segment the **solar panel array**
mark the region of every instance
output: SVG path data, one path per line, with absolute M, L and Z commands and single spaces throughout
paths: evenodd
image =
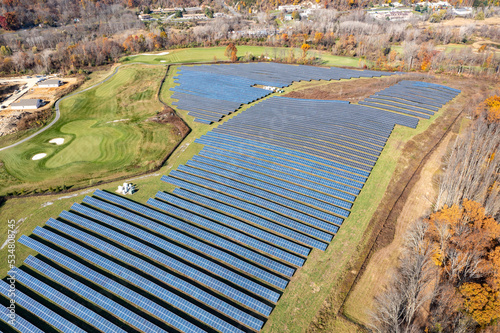
M 181 66 L 174 81 L 180 85 L 170 89 L 174 91 L 172 98 L 179 100 L 173 103 L 180 109 L 189 111 L 189 115 L 193 116 L 197 122 L 208 124 L 219 121 L 222 117 L 235 111 L 243 104 L 247 104 L 269 95 L 273 91 L 255 87 L 255 85 L 282 88 L 288 86 L 294 81 L 327 80 L 335 80 L 366 77 L 377 77 L 397 74 L 394 73 L 364 70 L 363 71 L 339 68 L 338 67 L 324 68 L 301 65 L 291 65 L 275 63 L 260 63 L 207 65 Z
M 391 111 L 410 115 L 416 117 L 428 119 L 437 111 L 450 100 L 457 96 L 461 91 L 440 85 L 423 82 L 413 81 L 403 81 L 371 96 L 358 104 L 369 107 Z
M 419 118 L 394 110 L 329 101 L 273 97 L 257 104 L 195 141 L 205 146 L 200 153 L 161 180 L 176 186 L 172 193 L 159 192 L 144 205 L 115 194 L 99 190 L 55 219 L 49 219 L 44 227 L 37 227 L 30 237 L 22 236 L 18 241 L 39 253 L 37 257 L 28 257 L 23 266 L 12 270 L 20 287 L 15 296 L 18 307 L 29 313 L 28 320 L 19 317 L 19 331 L 37 332 L 47 324 L 61 331 L 144 332 L 255 332 L 260 330 L 293 276 L 313 249 L 325 250 L 343 223 L 368 178 L 396 124 L 416 128 Z M 370 98 L 392 94 L 402 103 L 434 112 L 459 92 L 437 85 L 403 81 L 393 89 Z M 427 92 L 433 98 L 409 100 L 411 92 L 418 93 Z M 8 298 L 9 284 L 0 282 L 0 294 Z M 7 321 L 7 309 L 3 309 L 0 320 Z

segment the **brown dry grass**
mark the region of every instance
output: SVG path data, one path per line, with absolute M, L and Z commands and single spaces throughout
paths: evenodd
M 447 147 L 455 134 L 450 131 L 427 161 L 420 174 L 420 178 L 416 183 L 410 193 L 396 221 L 394 237 L 393 241 L 387 246 L 379 250 L 373 254 L 360 280 L 357 282 L 356 287 L 350 295 L 345 305 L 345 313 L 351 318 L 366 325 L 369 325 L 369 311 L 372 310 L 373 300 L 375 296 L 383 292 L 386 285 L 390 280 L 393 272 L 398 263 L 398 261 L 404 241 L 404 236 L 407 230 L 412 223 L 425 215 L 431 210 L 432 204 L 437 193 L 435 183 L 436 177 L 442 170 L 442 161 L 447 152 Z M 363 311 L 359 311 L 358 304 L 364 304 Z
M 496 25 L 500 25 L 500 17 L 496 16 L 492 17 L 490 17 L 483 20 L 477 20 L 465 18 L 457 18 L 450 20 L 446 20 L 439 23 L 434 23 L 426 22 L 425 25 L 428 26 L 434 26 L 438 25 L 447 26 L 453 26 L 458 27 L 471 24 L 475 24 L 480 26 L 485 25 L 490 25 L 494 26 Z
M 335 81 L 323 84 L 320 84 L 300 90 L 294 91 L 284 95 L 286 97 L 304 99 L 335 100 L 344 100 L 353 103 L 360 101 L 381 90 L 389 87 L 402 80 L 414 80 L 422 75 L 416 74 L 417 75 L 407 74 L 408 75 L 393 76 L 378 78 L 364 78 L 353 80 L 347 80 Z

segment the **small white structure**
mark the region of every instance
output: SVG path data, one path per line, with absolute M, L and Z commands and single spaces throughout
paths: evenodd
M 264 86 L 263 89 L 270 91 L 282 93 L 285 91 L 277 87 L 268 86 Z
M 42 100 L 40 99 L 22 99 L 17 102 L 11 104 L 11 108 L 17 110 L 35 110 L 39 108 L 42 104 Z
M 61 80 L 57 79 L 50 79 L 38 83 L 38 87 L 43 88 L 56 88 L 62 85 L 62 84 Z
M 367 14 L 378 20 L 398 21 L 402 21 L 409 20 L 413 15 L 411 9 L 392 9 L 388 10 L 371 10 L 367 12 Z
M 122 194 L 125 195 L 129 194 L 133 194 L 135 190 L 135 188 L 132 184 L 128 183 L 123 183 L 123 186 L 118 186 L 118 188 L 117 192 Z
M 299 5 L 280 5 L 278 8 L 278 10 L 283 11 L 291 11 L 300 10 L 301 8 L 301 6 Z
M 151 15 L 147 14 L 142 14 L 138 15 L 138 18 L 142 21 L 151 21 L 152 19 Z
M 467 16 L 472 15 L 472 8 L 468 7 L 464 7 L 466 8 L 453 8 L 452 10 L 455 15 L 460 16 Z

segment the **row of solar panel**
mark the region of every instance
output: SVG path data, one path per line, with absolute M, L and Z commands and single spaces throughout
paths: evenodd
M 263 135 L 256 134 L 249 131 L 244 131 L 220 130 L 216 129 L 210 133 L 228 135 L 242 139 L 266 143 L 276 146 L 295 149 L 316 155 L 325 157 L 331 155 L 337 156 L 339 162 L 344 161 L 345 164 L 365 169 L 367 165 L 372 167 L 375 163 L 378 157 L 373 154 L 366 154 L 350 147 L 336 146 L 334 145 L 313 143 L 306 139 L 302 140 L 302 141 L 272 134 L 268 132 Z
M 328 165 L 333 165 L 341 169 L 361 175 L 368 176 L 372 168 L 370 165 L 357 163 L 346 159 L 338 158 L 333 158 L 332 155 L 323 153 L 319 151 L 313 151 L 304 146 L 300 146 L 283 143 L 284 144 L 278 143 L 271 145 L 264 140 L 259 138 L 259 141 L 237 137 L 232 135 L 222 134 L 220 133 L 210 132 L 195 141 L 196 142 L 201 142 L 205 140 L 219 140 L 223 142 L 233 142 L 245 144 L 274 150 L 308 159 Z M 332 160 L 337 161 L 332 163 Z
M 340 79 L 340 78 L 384 76 L 396 74 L 396 73 L 379 72 L 363 70 L 363 71 L 338 68 L 334 67 L 328 68 L 324 68 L 308 66 L 297 66 L 274 63 L 254 63 L 250 64 L 239 64 L 215 65 L 182 67 L 186 70 L 207 72 L 214 74 L 220 74 L 235 75 L 235 74 L 256 80 L 274 81 L 274 84 L 268 84 L 273 86 L 286 85 L 292 79 L 296 78 L 295 81 L 317 79 L 322 79 L 326 80 L 331 78 Z
M 176 282 L 181 284 L 181 281 L 161 271 L 147 263 L 134 258 L 130 258 L 129 254 L 111 245 L 57 220 L 48 220 L 47 225 L 80 241 L 85 242 L 92 246 L 124 262 L 128 262 L 131 266 L 142 270 L 144 274 L 155 275 L 160 280 L 163 273 L 163 280 L 178 289 L 185 291 L 190 291 L 193 295 L 193 289 L 182 289 L 182 284 L 175 285 Z M 39 227 L 35 232 L 35 234 L 47 240 L 96 264 L 103 265 L 107 264 L 112 266 L 102 266 L 107 270 L 126 279 L 131 283 L 133 283 L 135 275 L 131 272 L 122 269 L 121 276 L 117 268 L 113 271 L 113 264 L 105 259 L 61 236 Z M 80 216 L 67 212 L 62 212 L 61 217 L 86 229 L 92 230 L 97 234 L 102 235 L 108 239 L 118 242 L 145 255 L 147 247 L 145 247 L 138 242 L 136 246 L 131 245 L 132 239 L 97 224 Z M 183 312 L 196 311 L 196 318 L 205 322 L 211 327 L 222 326 L 217 329 L 224 331 L 230 331 L 222 329 L 226 322 L 206 314 L 206 317 L 200 316 L 198 312 L 200 309 L 186 304 L 181 298 L 155 285 L 155 293 L 149 284 L 148 292 L 155 294 L 159 297 L 160 293 L 163 300 L 169 300 L 175 303 L 174 307 L 181 308 Z M 82 214 L 93 215 L 89 213 L 90 208 L 79 205 L 75 205 L 72 209 L 77 211 Z M 110 217 L 103 219 L 103 213 L 94 212 L 101 216 L 92 216 L 100 221 L 109 223 Z M 122 222 L 114 225 L 119 230 L 130 232 Z M 101 192 L 95 194 L 107 197 L 118 197 Z M 87 198 L 86 202 L 95 203 L 95 199 Z M 202 299 L 205 304 L 210 304 L 210 300 L 203 298 Z M 224 307 L 218 306 L 217 309 L 223 312 Z M 142 239 L 149 239 L 142 235 L 137 235 Z M 29 246 L 31 240 L 26 243 Z M 238 318 L 240 322 L 245 320 Z M 161 244 L 163 249 L 165 244 Z M 167 298 L 170 294 L 171 299 Z M 40 248 L 36 249 L 40 252 Z M 256 325 L 248 325 L 252 327 Z
M 254 166 L 246 162 L 235 160 L 231 158 L 214 156 L 209 155 L 214 158 L 208 158 L 200 156 L 194 158 L 186 164 L 189 166 L 211 172 L 218 172 L 222 174 L 220 170 L 224 169 L 223 174 L 230 178 L 238 174 L 251 178 L 277 185 L 284 188 L 293 189 L 298 193 L 302 192 L 295 187 L 290 186 L 295 185 L 301 186 L 307 189 L 326 194 L 332 197 L 322 196 L 323 200 L 345 208 L 350 208 L 349 203 L 344 201 L 355 201 L 355 196 L 303 179 L 290 175 L 276 172 L 264 169 L 258 166 Z M 314 198 L 318 195 L 308 195 Z M 340 201 L 335 198 L 340 198 Z
M 224 151 L 222 150 L 202 150 L 198 156 L 193 157 L 194 160 L 199 160 L 201 156 L 216 159 L 222 161 L 230 158 L 232 162 L 240 163 L 240 161 L 244 162 L 250 167 L 255 168 L 257 165 L 266 169 L 260 169 L 268 174 L 272 169 L 274 174 L 280 177 L 282 173 L 287 174 L 332 188 L 333 189 L 349 193 L 354 195 L 358 195 L 360 191 L 359 189 L 336 182 L 300 171 L 286 166 L 273 164 L 247 156 Z M 354 197 L 350 199 L 346 197 L 348 200 L 353 201 Z M 361 184 L 356 184 L 357 188 Z
M 418 123 L 418 119 L 405 115 L 372 108 L 360 105 L 348 104 L 339 104 L 325 108 L 320 106 L 316 106 L 318 110 L 320 107 L 323 111 L 316 111 L 313 109 L 308 109 L 307 115 L 303 110 L 308 108 L 306 106 L 299 108 L 299 104 L 292 106 L 278 104 L 272 107 L 276 109 L 274 113 L 279 117 L 288 112 L 295 117 L 304 119 L 305 122 L 312 117 L 326 121 L 328 123 L 338 123 L 333 119 L 338 118 L 341 122 L 349 123 L 359 128 L 368 128 L 374 132 L 382 130 L 386 131 L 391 129 L 394 124 L 415 128 Z M 273 101 L 274 104 L 281 97 L 273 97 L 255 105 L 255 110 L 263 112 L 270 106 L 263 103 L 267 101 Z M 252 112 L 247 119 L 251 119 L 256 117 L 256 112 Z M 325 113 L 326 110 L 330 112 Z
M 204 154 L 205 152 L 209 152 L 231 156 L 238 159 L 245 158 L 251 158 L 252 163 L 264 163 L 268 168 L 283 166 L 290 168 L 290 170 L 298 170 L 303 173 L 315 175 L 323 179 L 327 179 L 340 184 L 345 184 L 357 189 L 361 189 L 367 178 L 361 177 L 355 179 L 357 180 L 352 180 L 351 174 L 336 172 L 334 168 L 331 173 L 325 172 L 321 165 L 316 165 L 319 167 L 314 167 L 314 164 L 308 165 L 299 164 L 300 160 L 288 159 L 288 155 L 276 153 L 277 154 L 267 154 L 255 151 L 243 146 L 231 146 L 221 144 L 218 148 L 209 146 L 205 146 L 199 154 Z M 347 192 L 351 192 L 347 189 L 343 189 Z
M 229 186 L 235 189 L 240 190 L 255 195 L 269 199 L 271 197 L 278 203 L 286 207 L 277 206 L 268 204 L 266 208 L 274 209 L 275 211 L 284 213 L 286 211 L 287 216 L 290 216 L 317 226 L 327 230 L 332 230 L 334 226 L 326 225 L 312 216 L 318 217 L 332 223 L 341 224 L 341 219 L 333 215 L 316 210 L 318 209 L 308 208 L 299 202 L 292 200 L 292 198 L 297 200 L 303 196 L 291 194 L 285 189 L 270 185 L 257 180 L 253 180 L 242 176 L 228 177 L 230 174 L 223 172 L 217 173 L 217 170 L 211 171 L 215 173 L 206 172 L 192 168 L 183 168 L 182 171 L 194 175 L 198 175 L 212 180 L 224 186 Z M 299 212 L 290 211 L 285 208 L 288 206 L 297 209 L 303 208 L 305 213 L 310 215 L 310 217 Z M 328 208 L 333 207 L 333 209 L 338 210 L 339 215 L 342 214 L 348 215 L 347 211 L 325 204 Z M 254 199 L 253 196 L 248 196 L 247 200 L 253 203 L 257 203 L 258 199 Z M 186 176 L 177 173 L 172 176 L 177 176 L 186 178 Z M 192 180 L 198 179 L 192 176 L 188 178 Z M 225 174 L 227 178 L 218 175 Z M 259 189 L 264 187 L 267 191 Z M 240 192 L 233 192 L 237 195 Z M 272 193 L 279 194 L 274 196 Z M 246 184 L 254 185 L 251 186 Z
M 207 267 L 210 267 L 210 263 L 197 255 L 190 252 L 183 252 L 183 248 L 177 251 L 177 247 L 173 246 L 173 251 L 169 251 L 172 247 L 169 242 L 151 234 L 144 240 L 167 251 L 173 255 L 183 260 L 192 257 L 197 259 L 197 268 L 186 264 L 171 256 L 155 250 L 133 242 L 123 237 L 116 240 L 120 242 L 128 241 L 125 243 L 141 252 L 147 252 L 150 257 L 170 268 L 220 293 L 265 315 L 269 314 L 271 309 L 268 305 L 235 289 L 224 282 L 210 276 L 203 272 L 204 268 L 211 272 Z M 117 226 L 128 232 L 135 232 L 134 227 L 128 226 L 120 221 L 95 211 L 92 213 L 81 208 L 85 206 L 75 205 L 71 208 L 74 210 L 90 216 L 100 221 L 105 222 L 113 226 Z M 114 206 L 88 197 L 83 201 L 108 213 L 113 213 L 120 209 L 115 206 L 116 209 L 110 208 Z M 136 215 L 133 222 L 137 223 L 151 221 Z M 95 194 L 111 200 L 107 193 L 96 192 Z M 188 253 L 190 256 L 184 258 L 183 253 Z M 170 246 L 166 248 L 161 247 L 163 245 Z M 154 229 L 148 229 L 154 232 Z
M 264 136 L 278 140 L 283 139 L 292 140 L 288 142 L 306 142 L 316 146 L 332 148 L 348 152 L 358 153 L 360 157 L 364 155 L 357 152 L 365 153 L 371 155 L 377 155 L 381 152 L 382 147 L 375 146 L 368 143 L 352 143 L 353 140 L 342 140 L 333 136 L 328 138 L 322 138 L 321 136 L 315 135 L 309 132 L 303 133 L 294 133 L 290 131 L 284 131 L 270 130 L 262 128 L 252 127 L 248 126 L 244 127 L 236 125 L 224 126 L 224 124 L 212 130 L 215 132 L 221 132 L 226 131 L 249 134 L 257 136 Z
M 348 216 L 348 212 L 344 209 L 334 206 L 329 203 L 322 201 L 316 199 L 306 195 L 294 192 L 287 188 L 278 186 L 258 180 L 253 180 L 252 178 L 235 174 L 231 178 L 247 184 L 252 184 L 255 186 L 259 186 L 264 189 L 279 195 L 285 196 L 291 199 L 300 200 L 301 198 L 303 202 L 313 206 L 344 217 Z M 170 175 L 185 180 L 189 180 L 194 182 L 198 181 L 208 186 L 215 186 L 212 181 L 184 173 L 179 173 L 176 169 L 175 173 L 171 173 Z M 200 173 L 192 169 L 190 170 L 182 169 L 185 172 L 189 171 L 192 173 Z M 225 190 L 229 190 L 221 185 L 217 185 Z M 238 194 L 243 195 L 238 190 Z M 225 174 L 229 176 L 230 172 Z M 347 202 L 343 205 L 349 205 Z
M 214 137 L 205 136 L 199 139 L 196 139 L 195 142 L 211 147 L 218 148 L 225 148 L 233 146 L 246 149 L 250 151 L 272 156 L 299 163 L 303 165 L 312 167 L 336 175 L 361 182 L 365 182 L 367 177 L 369 176 L 369 173 L 364 171 L 348 167 L 339 163 L 333 162 L 326 164 L 322 160 L 316 161 L 312 159 L 308 159 L 304 156 L 297 156 L 301 154 L 294 152 L 284 152 L 280 149 L 272 149 L 267 145 L 262 146 L 252 145 Z
M 178 69 L 174 82 L 180 84 L 172 89 L 174 93 L 173 98 L 179 99 L 177 106 L 195 117 L 197 121 L 203 123 L 216 122 L 225 114 L 235 111 L 240 105 L 231 105 L 230 103 L 246 104 L 262 98 L 272 92 L 252 86 L 259 85 L 278 87 L 284 87 L 296 81 L 316 79 L 317 80 L 336 80 L 348 78 L 369 77 L 387 75 L 393 75 L 393 73 L 366 71 L 358 71 L 335 68 L 326 69 L 308 66 L 297 66 L 269 63 L 264 64 L 258 63 L 250 64 L 214 65 L 182 66 Z M 199 111 L 206 111 L 219 114 L 213 116 Z M 217 106 L 221 107 L 218 113 Z M 215 103 L 213 108 L 211 101 Z
M 293 134 L 300 135 L 307 135 L 325 141 L 338 139 L 339 140 L 346 141 L 378 151 L 382 150 L 387 139 L 379 135 L 373 134 L 369 134 L 365 131 L 361 131 L 360 129 L 350 128 L 348 126 L 315 124 L 312 126 L 306 123 L 298 124 L 285 120 L 271 124 L 268 121 L 256 119 L 249 120 L 243 119 L 240 121 L 231 121 L 231 128 L 236 129 L 254 129 Z M 226 127 L 225 123 L 219 127 Z
M 402 81 L 397 84 L 379 92 L 366 99 L 361 104 L 370 107 L 406 114 L 417 117 L 429 119 L 439 108 L 458 95 L 459 90 L 447 88 L 439 85 L 414 81 Z

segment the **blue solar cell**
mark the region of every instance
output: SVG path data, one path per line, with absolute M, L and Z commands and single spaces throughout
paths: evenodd
M 179 186 L 218 201 L 218 203 L 212 201 L 212 204 L 217 204 L 216 209 L 244 219 L 248 221 L 274 231 L 278 233 L 322 250 L 326 250 L 327 244 L 310 237 L 306 235 L 275 223 L 271 222 L 274 218 L 285 220 L 285 217 L 280 218 L 277 214 L 259 207 L 242 201 L 187 182 L 179 179 L 163 176 L 162 180 L 168 183 Z M 303 248 L 293 248 L 292 251 L 299 253 L 298 251 L 304 252 Z M 174 192 L 184 196 L 186 194 L 182 191 Z M 263 216 L 270 219 L 261 218 L 257 215 Z M 248 211 L 255 213 L 256 215 L 245 212 Z
M 57 329 L 58 329 L 64 332 L 69 331 L 77 333 L 81 333 L 86 332 L 77 326 L 65 319 L 59 315 L 38 302 L 34 300 L 20 291 L 16 289 L 14 294 L 12 293 L 13 298 L 17 304 L 40 318 Z M 5 282 L 0 280 L 0 292 L 7 297 L 10 298 L 9 293 L 11 290 L 10 285 Z
M 30 255 L 24 262 L 27 265 L 35 269 L 53 280 L 106 310 L 113 315 L 128 323 L 132 326 L 142 331 L 149 332 L 167 332 L 138 315 L 85 285 L 72 278 L 40 260 Z
M 127 332 L 125 331 L 101 316 L 61 293 L 55 289 L 51 287 L 21 270 L 14 268 L 9 275 L 16 275 L 16 281 L 35 291 L 51 301 L 57 304 L 67 311 L 103 332 L 107 332 L 111 333 L 116 332 Z
M 142 220 L 141 223 L 151 229 L 161 233 L 170 238 L 175 239 L 191 247 L 199 250 L 200 252 L 218 259 L 274 285 L 280 288 L 284 288 L 288 282 L 287 280 L 265 271 L 257 267 L 224 252 L 171 229 L 150 220 L 146 221 Z M 118 196 L 97 190 L 93 195 L 106 199 L 154 219 L 169 224 L 184 223 L 180 221 L 160 212 L 127 200 L 124 200 Z M 230 271 L 221 267 L 220 271 L 226 278 L 231 277 L 238 284 L 243 284 L 258 295 L 265 297 L 275 302 L 278 298 L 278 294 L 251 281 L 239 274 L 230 273 Z M 192 253 L 193 256 L 198 256 L 191 252 L 183 250 L 186 254 Z M 124 211 L 121 216 L 128 219 L 130 217 L 124 215 Z M 215 265 L 212 264 L 212 268 L 209 268 L 212 272 Z M 180 251 L 180 247 L 175 248 Z M 206 260 L 201 261 L 206 263 Z
M 183 332 L 203 332 L 205 331 L 182 318 L 151 301 L 145 297 L 102 275 L 57 251 L 53 250 L 47 246 L 33 239 L 23 235 L 18 239 L 19 243 L 23 244 L 50 259 L 82 276 L 103 288 L 104 288 L 165 322 L 173 327 L 178 329 Z
M 0 319 L 7 323 L 20 332 L 25 333 L 42 333 L 44 332 L 16 313 L 14 319 L 12 319 L 12 315 L 9 309 L 3 306 L 0 306 Z
M 267 316 L 270 315 L 271 307 L 253 298 L 206 274 L 192 266 L 183 263 L 165 254 L 149 248 L 145 244 L 136 242 L 121 234 L 121 236 L 113 240 L 134 249 L 171 268 L 239 302 Z M 89 209 L 83 210 L 80 205 L 74 205 L 73 210 L 85 212 L 85 215 L 106 223 L 112 226 L 117 227 L 125 232 L 135 234 L 134 228 L 126 224 L 121 221 L 111 217 Z M 159 247 L 163 249 L 167 249 L 172 246 L 157 237 L 145 232 L 139 235 L 143 240 Z M 182 258 L 190 259 L 190 256 L 184 255 L 184 253 L 175 251 L 175 254 Z M 172 248 L 176 251 L 176 246 Z
M 165 272 L 157 267 L 118 248 L 56 220 L 50 219 L 46 224 L 52 227 L 86 243 L 132 266 L 180 290 L 234 318 L 239 319 L 244 323 L 254 328 L 261 329 L 263 322 L 241 311 L 194 286 L 171 274 Z M 156 292 L 161 291 L 164 301 L 180 309 L 207 324 L 222 331 L 229 331 L 235 329 L 232 325 L 225 323 L 215 316 L 184 299 L 158 286 Z M 116 232 L 73 214 L 65 212 L 64 218 L 107 237 L 119 238 L 124 236 Z M 84 251 L 80 251 L 80 256 L 82 253 L 89 254 L 84 257 L 99 265 L 100 262 L 94 260 L 100 256 Z M 156 287 L 153 283 L 151 287 Z
M 341 225 L 342 219 L 333 215 L 320 211 L 302 204 L 302 202 L 308 203 L 320 208 L 338 213 L 347 215 L 347 211 L 331 206 L 331 205 L 307 198 L 301 198 L 301 195 L 246 177 L 223 172 L 219 172 L 214 168 L 207 168 L 208 172 L 183 166 L 178 170 L 194 175 L 207 178 L 207 181 L 199 182 L 197 184 L 221 191 L 237 198 L 241 198 L 248 202 L 253 203 L 295 219 L 301 222 L 335 233 L 338 229 L 337 227 L 320 219 Z M 309 226 L 303 226 L 294 224 L 293 228 L 308 233 L 310 232 L 315 233 Z M 190 181 L 196 181 L 196 178 L 183 176 L 176 172 L 170 175 Z M 324 235 L 319 237 L 327 241 L 331 241 L 331 236 Z M 292 221 L 288 225 L 292 227 Z M 219 176 L 221 173 L 224 177 Z M 241 190 L 245 192 L 237 191 Z M 295 201 L 289 199 L 295 199 Z
M 207 209 L 202 206 L 190 202 L 164 192 L 158 192 L 157 197 L 163 200 L 167 200 L 169 202 L 207 217 L 211 219 L 235 228 L 241 231 L 259 238 L 280 247 L 288 249 L 293 252 L 306 256 L 309 252 L 309 249 L 289 241 L 239 220 L 223 214 L 218 213 L 210 209 Z M 304 262 L 303 258 L 297 256 L 272 246 L 269 250 L 264 244 L 263 252 L 264 251 L 298 266 L 302 266 Z M 168 211 L 168 206 L 155 200 L 151 200 L 147 202 L 157 207 Z

